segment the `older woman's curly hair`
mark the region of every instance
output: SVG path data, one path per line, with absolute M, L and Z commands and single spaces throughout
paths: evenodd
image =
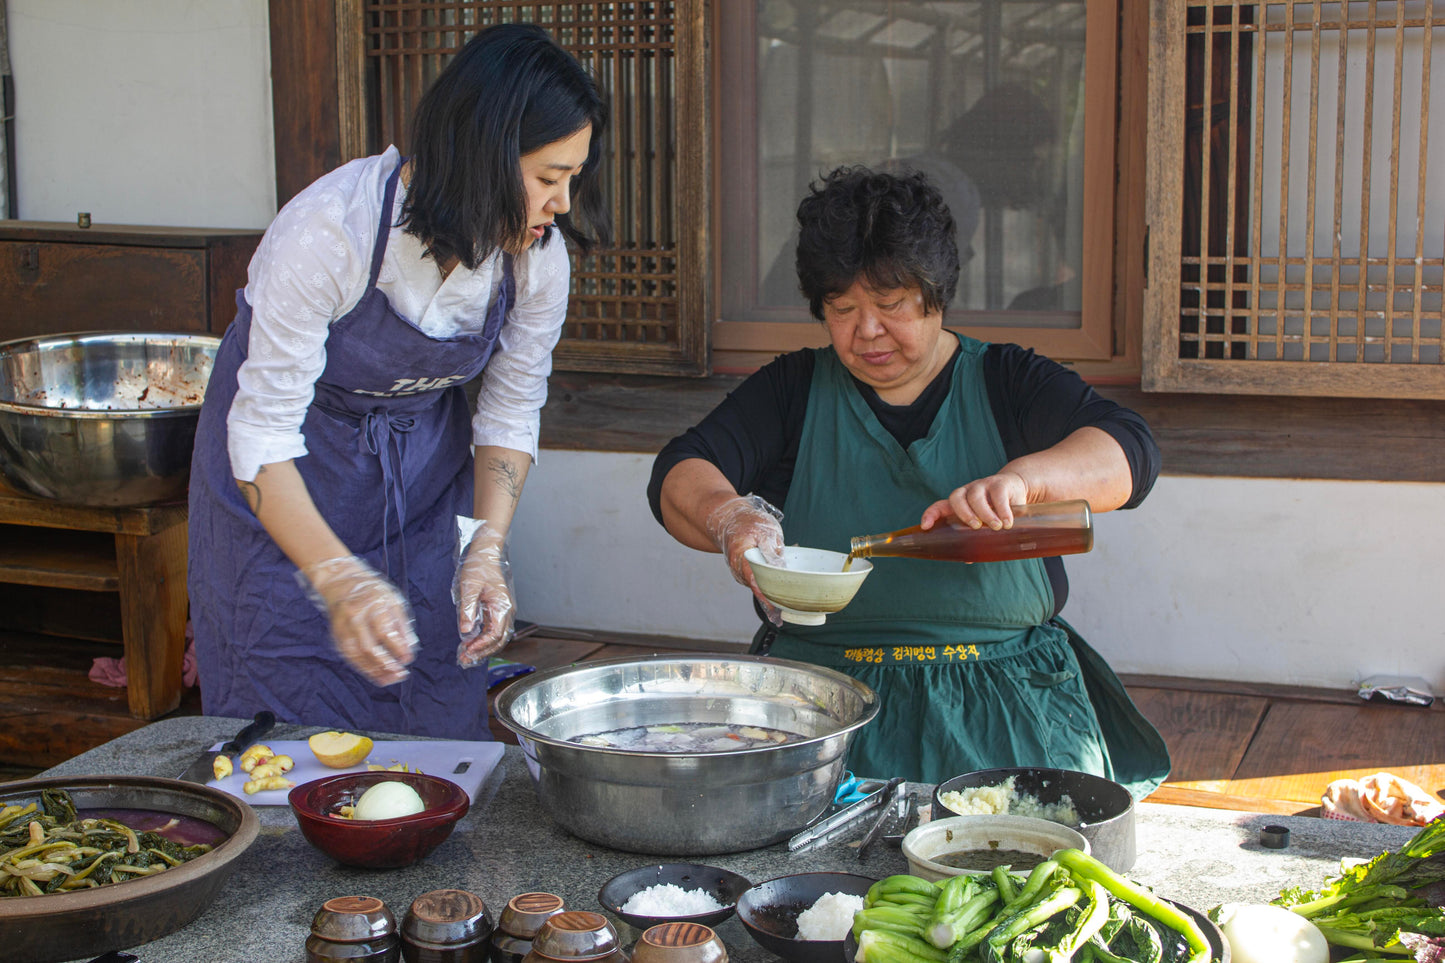
M 943 311 L 954 297 L 960 268 L 954 219 L 938 191 L 920 171 L 882 172 L 859 166 L 837 168 L 811 187 L 796 210 L 800 229 L 796 260 L 800 287 L 814 317 L 822 321 L 825 299 L 844 293 L 859 278 L 876 289 L 918 288 L 927 311 Z

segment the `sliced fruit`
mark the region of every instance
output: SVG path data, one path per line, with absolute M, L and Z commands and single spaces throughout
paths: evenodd
M 308 746 L 320 763 L 331 768 L 347 768 L 361 763 L 372 749 L 373 741 L 368 737 L 348 732 L 328 731 L 312 735 L 308 740 Z

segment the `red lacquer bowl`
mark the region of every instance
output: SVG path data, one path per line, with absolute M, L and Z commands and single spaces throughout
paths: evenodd
M 469 798 L 463 788 L 448 780 L 427 774 L 387 771 L 341 773 L 300 785 L 289 791 L 288 800 L 304 837 L 318 849 L 342 864 L 365 868 L 396 868 L 410 865 L 425 857 L 450 835 L 454 826 L 469 810 Z M 384 781 L 401 781 L 411 786 L 421 797 L 426 809 L 416 815 L 384 820 L 356 820 L 335 815 L 341 806 L 353 804 L 368 787 Z

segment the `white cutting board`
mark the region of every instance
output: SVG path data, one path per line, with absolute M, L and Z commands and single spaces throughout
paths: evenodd
M 366 761 L 344 769 L 326 767 L 316 760 L 306 741 L 263 740 L 275 753 L 291 756 L 296 766 L 284 776 L 295 785 L 346 772 L 365 772 L 369 763 L 386 767 L 400 763 L 412 770 L 448 779 L 462 787 L 474 804 L 478 789 L 503 756 L 504 744 L 497 742 L 433 740 L 417 741 L 376 741 Z M 267 790 L 248 795 L 242 789 L 249 777 L 238 769 L 224 780 L 209 780 L 208 785 L 227 792 L 254 805 L 288 805 L 289 789 Z M 212 751 L 219 750 L 221 743 L 211 746 Z

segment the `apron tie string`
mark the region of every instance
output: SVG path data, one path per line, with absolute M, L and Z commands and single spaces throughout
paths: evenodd
M 405 488 L 402 484 L 399 468 L 401 435 L 411 431 L 417 423 L 413 415 L 402 413 L 393 413 L 383 408 L 374 408 L 362 415 L 360 442 L 362 449 L 379 458 L 383 479 L 383 537 L 382 541 L 383 557 L 388 573 L 391 574 L 390 549 L 390 517 L 395 514 L 399 537 L 400 571 L 397 588 L 406 593 L 406 568 L 405 531 L 406 511 Z

